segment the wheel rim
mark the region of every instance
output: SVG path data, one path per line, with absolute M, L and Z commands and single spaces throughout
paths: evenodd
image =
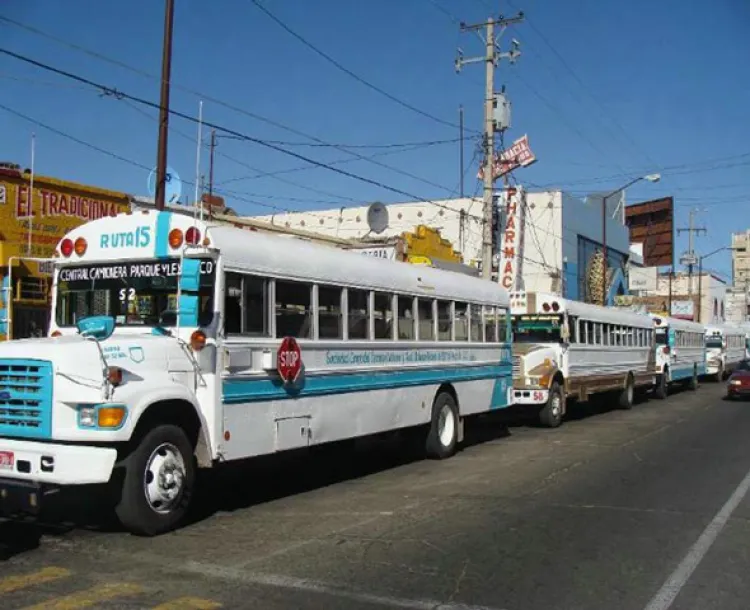
M 162 514 L 168 513 L 180 500 L 184 486 L 186 474 L 185 464 L 182 455 L 176 446 L 170 443 L 162 443 L 152 453 L 147 461 L 144 473 L 144 493 L 150 508 L 156 512 Z
M 445 447 L 448 447 L 452 442 L 455 432 L 455 417 L 452 409 L 447 405 L 443 405 L 440 411 L 438 425 L 440 443 Z
M 561 411 L 561 399 L 558 393 L 553 393 L 551 400 L 551 413 L 554 418 L 556 418 L 560 415 Z

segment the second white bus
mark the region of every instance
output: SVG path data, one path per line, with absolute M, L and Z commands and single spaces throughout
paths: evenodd
M 706 374 L 706 365 L 705 326 L 696 322 L 651 314 L 654 323 L 656 364 L 657 379 L 654 394 L 658 398 L 662 399 L 667 397 L 671 383 L 684 382 L 692 390 L 697 389 L 699 377 Z

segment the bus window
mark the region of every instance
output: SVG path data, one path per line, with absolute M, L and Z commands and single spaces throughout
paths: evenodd
M 393 339 L 393 298 L 391 294 L 376 292 L 374 296 L 374 339 L 386 340 Z
M 438 301 L 437 304 L 438 328 L 438 340 L 443 341 L 450 341 L 452 338 L 452 329 L 453 319 L 451 309 L 451 302 L 447 301 Z
M 276 337 L 291 336 L 297 338 L 312 338 L 312 318 L 311 295 L 311 285 L 306 283 L 276 280 L 276 302 L 275 306 L 276 326 Z
M 362 290 L 348 289 L 348 339 L 369 339 L 369 292 Z
M 433 301 L 425 299 L 418 299 L 419 331 L 419 340 L 426 341 L 431 341 L 435 340 L 434 331 Z
M 414 298 L 409 296 L 399 295 L 397 300 L 398 322 L 398 339 L 403 340 L 415 340 L 415 333 L 414 325 L 415 319 L 413 308 Z
M 343 339 L 343 324 L 341 304 L 342 300 L 342 288 L 327 286 L 318 286 L 318 312 L 319 334 L 319 339 Z

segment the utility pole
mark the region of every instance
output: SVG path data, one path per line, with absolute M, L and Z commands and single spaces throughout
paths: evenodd
M 209 176 L 209 204 L 213 203 L 212 202 L 214 175 L 214 156 L 216 145 L 216 132 L 213 128 L 211 132 L 210 147 Z
M 678 235 L 684 232 L 688 232 L 688 250 L 680 259 L 681 264 L 688 266 L 689 283 L 688 284 L 688 293 L 691 297 L 693 293 L 693 268 L 698 262 L 698 258 L 695 253 L 694 246 L 694 236 L 702 233 L 706 235 L 707 231 L 705 227 L 694 227 L 694 216 L 697 209 L 690 209 L 688 227 L 677 228 Z
M 501 36 L 508 25 L 523 21 L 523 13 L 519 12 L 518 16 L 507 19 L 500 17 L 496 19 L 491 17 L 486 22 L 472 25 L 460 24 L 461 32 L 475 31 L 485 44 L 485 56 L 464 59 L 462 50 L 458 48 L 458 56 L 454 64 L 458 73 L 464 64 L 485 62 L 484 150 L 485 154 L 483 172 L 483 236 L 482 259 L 482 274 L 485 279 L 490 279 L 492 271 L 493 244 L 492 223 L 493 214 L 494 166 L 494 133 L 495 129 L 494 112 L 495 101 L 494 86 L 494 72 L 498 61 L 503 58 L 508 58 L 513 64 L 520 54 L 518 50 L 519 43 L 514 40 L 511 51 L 504 53 L 500 51 L 495 34 L 495 26 L 499 28 Z M 483 39 L 481 29 L 486 30 Z
M 163 210 L 165 206 L 166 178 L 168 139 L 169 105 L 172 49 L 172 35 L 174 11 L 174 5 L 173 0 L 166 0 L 161 83 L 158 142 L 155 194 L 155 210 Z
M 459 187 L 460 197 L 464 198 L 464 112 L 463 105 L 459 105 L 459 112 L 460 150 Z

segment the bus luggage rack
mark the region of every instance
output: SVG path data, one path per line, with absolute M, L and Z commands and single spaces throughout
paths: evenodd
M 50 362 L 38 360 L 1 359 L 0 364 L 0 436 L 7 436 L 41 438 L 48 438 L 51 434 L 52 388 L 52 367 Z

